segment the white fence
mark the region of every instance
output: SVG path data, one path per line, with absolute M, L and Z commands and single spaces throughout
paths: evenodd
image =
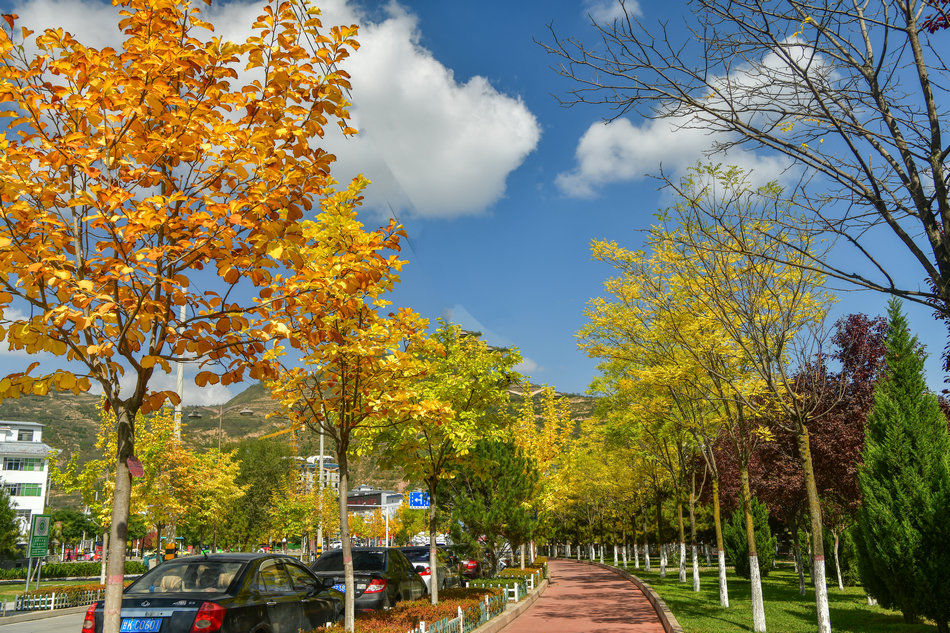
M 14 610 L 18 612 L 25 611 L 51 610 L 70 607 L 88 605 L 103 599 L 104 590 L 100 589 L 75 593 L 54 593 L 42 595 L 36 595 L 24 594 L 16 596 L 14 602 Z

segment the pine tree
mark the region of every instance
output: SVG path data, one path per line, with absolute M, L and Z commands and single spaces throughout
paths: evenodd
M 920 352 L 916 337 L 911 335 L 897 299 L 888 304 L 889 331 L 886 343 L 886 373 L 875 389 L 873 406 L 868 418 L 859 482 L 863 500 L 856 537 L 862 581 L 869 593 L 884 606 L 900 609 L 908 621 L 922 615 L 937 622 L 939 632 L 947 632 L 950 615 L 950 505 L 950 432 L 935 395 L 928 391 L 923 374 L 925 355 Z
M 16 515 L 16 511 L 11 504 L 10 496 L 5 488 L 0 487 L 0 558 L 7 559 L 15 558 L 19 555 L 17 542 L 21 538 L 19 524 Z
M 745 514 L 740 501 L 740 507 L 731 515 L 730 520 L 723 525 L 723 533 L 724 547 L 729 560 L 733 562 L 735 572 L 740 576 L 748 579 L 751 575 L 748 540 L 746 535 Z M 772 534 L 769 524 L 769 508 L 753 496 L 751 503 L 751 508 L 753 519 L 756 547 L 761 577 L 765 577 L 774 569 L 775 553 L 777 538 Z

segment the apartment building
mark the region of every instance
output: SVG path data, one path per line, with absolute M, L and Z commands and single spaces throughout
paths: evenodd
M 43 425 L 33 422 L 0 420 L 0 484 L 9 492 L 11 504 L 14 506 L 24 534 L 28 531 L 32 515 L 43 513 L 46 506 L 49 483 L 48 459 L 53 450 L 42 441 Z

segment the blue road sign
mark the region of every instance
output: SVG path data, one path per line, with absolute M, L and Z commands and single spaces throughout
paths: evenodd
M 430 501 L 428 492 L 417 491 L 409 493 L 409 497 L 408 508 L 419 509 L 429 508 L 430 504 Z

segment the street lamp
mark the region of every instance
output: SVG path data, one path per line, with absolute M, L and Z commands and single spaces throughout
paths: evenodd
M 250 416 L 255 412 L 246 405 L 236 405 L 225 408 L 224 405 L 214 406 L 201 405 L 199 408 L 213 411 L 217 414 L 218 422 L 218 438 L 217 447 L 220 452 L 221 447 L 223 415 L 230 412 L 237 410 L 241 416 Z M 188 418 L 195 419 L 203 417 L 198 411 L 192 410 L 188 415 Z

